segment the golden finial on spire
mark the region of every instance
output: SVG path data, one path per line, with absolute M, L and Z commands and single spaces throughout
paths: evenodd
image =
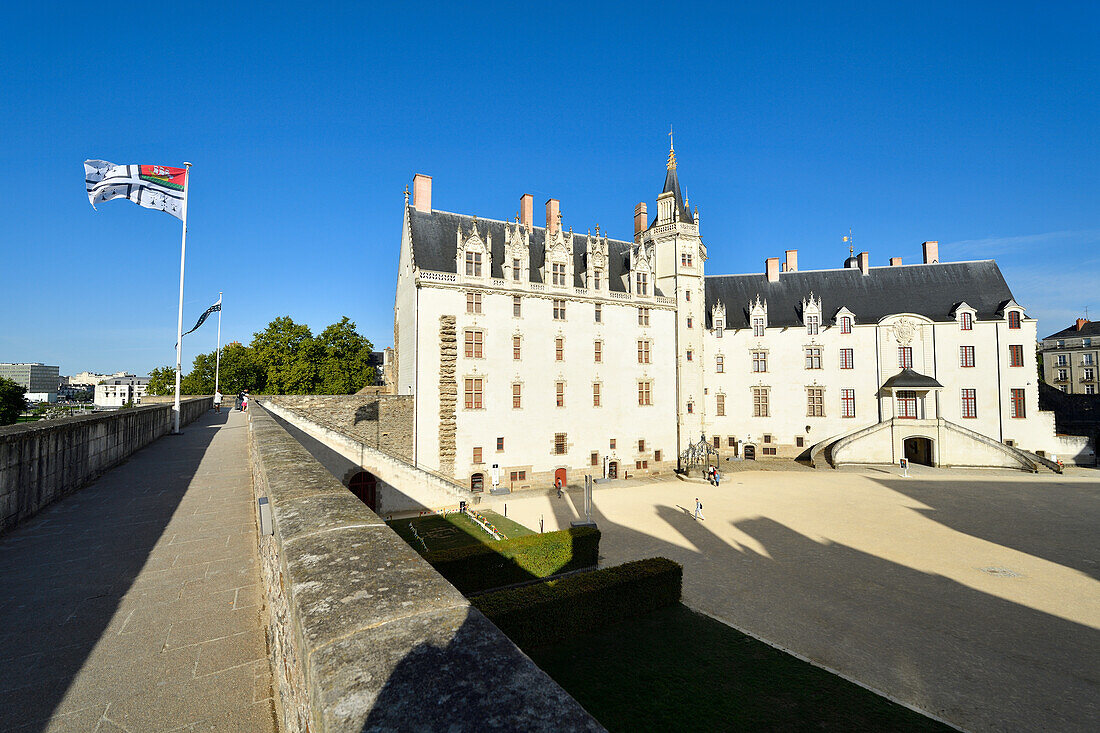
M 670 138 L 670 147 L 667 166 L 668 169 L 671 170 L 676 168 L 676 161 L 674 152 L 673 141 L 673 134 L 672 127 L 670 124 L 670 132 L 668 133 Z
M 850 256 L 854 256 L 854 243 L 852 234 L 852 230 L 850 227 L 848 235 L 843 237 L 843 241 L 849 243 Z

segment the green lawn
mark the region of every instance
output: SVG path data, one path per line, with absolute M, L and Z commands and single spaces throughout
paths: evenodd
M 610 731 L 826 730 L 849 731 L 948 731 L 947 727 L 741 633 L 680 604 L 560 644 L 523 650 Z
M 495 542 L 490 535 L 466 515 L 456 513 L 445 516 L 431 515 L 418 518 L 392 520 L 387 523 L 407 542 L 419 551 L 423 549 L 415 539 L 409 527 L 410 523 L 415 527 L 430 551 L 440 550 L 469 545 Z M 486 510 L 481 512 L 493 525 L 509 539 L 535 533 L 525 527 L 494 512 Z

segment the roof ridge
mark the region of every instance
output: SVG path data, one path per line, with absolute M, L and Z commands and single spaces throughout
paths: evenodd
M 942 266 L 960 264 L 978 264 L 988 262 L 996 263 L 995 259 L 986 259 L 982 260 L 971 260 L 929 263 L 912 263 L 908 265 L 889 265 L 869 267 L 873 270 L 894 270 L 905 267 Z M 853 271 L 858 273 L 858 268 L 830 268 L 799 270 L 791 272 L 780 272 L 780 276 L 795 275 L 805 273 Z M 754 273 L 708 274 L 704 278 L 765 276 L 764 271 Z
M 507 221 L 495 219 L 469 214 L 465 214 L 436 209 L 433 209 L 430 213 L 434 214 L 438 213 L 470 219 L 476 219 L 479 221 L 484 221 L 509 225 L 518 223 L 515 220 Z M 608 241 L 631 245 L 633 242 L 623 239 L 617 239 L 610 237 L 606 237 Z M 546 227 L 532 224 L 532 229 L 546 231 Z M 588 236 L 584 233 L 573 231 L 573 237 L 583 237 Z M 421 213 L 428 213 L 430 212 L 418 212 Z

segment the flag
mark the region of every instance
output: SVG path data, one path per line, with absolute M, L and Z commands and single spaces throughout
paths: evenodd
M 210 307 L 205 311 L 201 315 L 193 328 L 182 335 L 187 335 L 193 332 L 199 328 L 211 314 L 221 311 L 222 307 L 222 301 L 219 297 L 219 301 Z
M 185 182 L 187 169 L 153 165 L 117 165 L 101 160 L 86 160 L 84 164 L 86 176 L 86 187 L 90 203 L 95 207 L 96 203 L 121 197 L 125 197 L 143 207 L 164 211 L 182 220 Z

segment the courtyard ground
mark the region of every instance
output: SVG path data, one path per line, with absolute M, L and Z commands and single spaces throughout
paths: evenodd
M 684 604 L 957 726 L 972 730 L 1090 730 L 1098 717 L 1100 640 L 1100 557 L 1096 529 L 1100 520 L 1100 472 L 1078 469 L 1064 476 L 981 470 L 925 470 L 906 480 L 892 467 L 863 467 L 832 471 L 730 471 L 720 487 L 672 478 L 627 486 L 601 485 L 594 490 L 594 518 L 602 532 L 601 565 L 660 555 L 684 564 Z M 560 499 L 546 493 L 494 498 L 495 507 L 507 501 L 509 516 L 529 527 L 564 528 L 582 512 L 582 495 L 577 490 Z M 704 521 L 692 517 L 695 496 L 704 503 Z

